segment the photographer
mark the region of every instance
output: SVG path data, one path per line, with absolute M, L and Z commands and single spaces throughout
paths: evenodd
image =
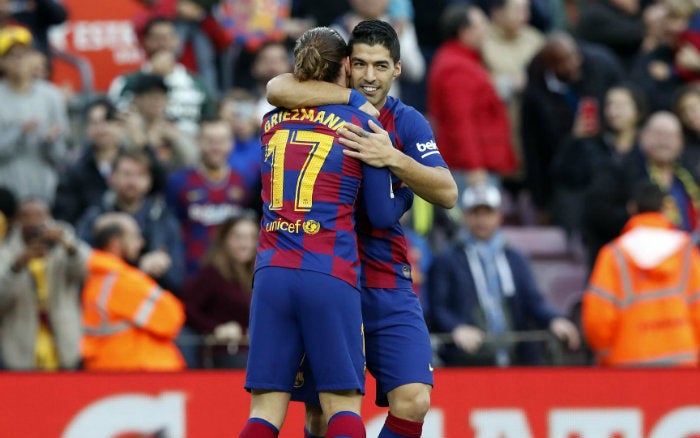
M 80 285 L 84 277 L 85 264 L 91 249 L 86 244 L 76 239 L 69 225 L 54 221 L 45 202 L 37 198 L 20 202 L 15 223 L 0 251 L 0 334 L 2 358 L 5 367 L 14 370 L 39 370 L 76 369 L 80 363 L 81 316 L 80 301 Z

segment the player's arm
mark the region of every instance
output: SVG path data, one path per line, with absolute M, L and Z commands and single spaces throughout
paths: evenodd
M 363 198 L 368 217 L 374 227 L 382 229 L 389 228 L 394 225 L 407 210 L 411 208 L 413 200 L 413 192 L 407 187 L 403 187 L 393 192 L 392 185 L 391 175 L 387 169 L 383 168 L 378 168 L 367 165 L 363 165 L 362 198 Z
M 344 153 L 374 167 L 386 167 L 407 185 L 419 196 L 427 201 L 445 208 L 452 208 L 456 203 L 458 194 L 456 184 L 449 170 L 444 167 L 432 167 L 424 165 L 394 147 L 386 131 L 371 120 L 369 125 L 373 132 L 368 134 L 363 128 L 352 124 L 346 124 L 345 128 L 338 131 L 341 136 L 338 141 L 348 148 Z
M 274 106 L 288 108 L 298 108 L 311 107 L 332 104 L 348 104 L 361 110 L 368 114 L 376 117 L 379 113 L 366 99 L 359 91 L 328 82 L 312 80 L 302 81 L 297 80 L 291 73 L 284 73 L 268 81 L 266 88 L 266 96 L 269 103 Z
M 294 108 L 311 107 L 330 104 L 348 104 L 351 90 L 342 86 L 328 82 L 311 80 L 305 81 L 299 81 L 290 73 L 285 73 L 275 77 L 268 82 L 266 88 L 266 96 L 269 103 L 277 107 Z

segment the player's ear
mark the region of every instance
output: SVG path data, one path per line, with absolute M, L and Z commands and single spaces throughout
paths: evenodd
M 401 75 L 402 67 L 401 62 L 400 60 L 395 63 L 395 65 L 393 74 L 393 78 L 397 78 Z
M 343 66 L 345 70 L 347 78 L 351 76 L 350 57 L 348 56 L 343 59 Z

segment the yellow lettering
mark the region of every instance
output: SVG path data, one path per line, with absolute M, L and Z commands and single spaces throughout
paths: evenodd
M 291 113 L 291 120 L 294 121 L 298 121 L 299 119 L 299 110 L 297 109 L 293 109 Z
M 290 113 L 288 111 L 284 111 L 282 114 L 282 121 L 288 121 L 290 117 Z
M 315 114 L 315 110 L 313 109 L 302 109 L 302 115 L 301 120 L 308 120 L 313 121 L 314 119 Z
M 319 111 L 319 112 L 313 121 L 317 123 L 323 123 L 325 116 L 325 111 Z
M 326 118 L 323 123 L 329 127 L 331 127 L 339 122 L 340 119 L 341 118 L 333 113 L 330 113 Z
M 271 127 L 270 120 L 268 119 L 265 124 L 264 130 L 265 132 L 269 131 L 269 130 Z
M 336 131 L 342 127 L 343 127 L 346 122 L 347 121 L 341 120 L 338 123 L 331 127 L 332 130 Z

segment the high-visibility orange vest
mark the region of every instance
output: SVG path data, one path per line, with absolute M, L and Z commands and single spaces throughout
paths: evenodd
M 697 366 L 700 349 L 700 253 L 688 234 L 674 229 L 671 223 L 658 213 L 645 213 L 632 217 L 620 236 L 600 251 L 590 278 L 589 286 L 583 297 L 582 322 L 587 341 L 594 351 L 600 364 L 612 366 Z
M 82 345 L 85 369 L 93 370 L 180 370 L 186 367 L 184 361 L 174 341 L 185 320 L 184 308 L 178 299 L 168 291 L 162 290 L 152 278 L 113 255 L 95 249 L 88 260 L 88 272 L 82 292 L 84 335 Z

